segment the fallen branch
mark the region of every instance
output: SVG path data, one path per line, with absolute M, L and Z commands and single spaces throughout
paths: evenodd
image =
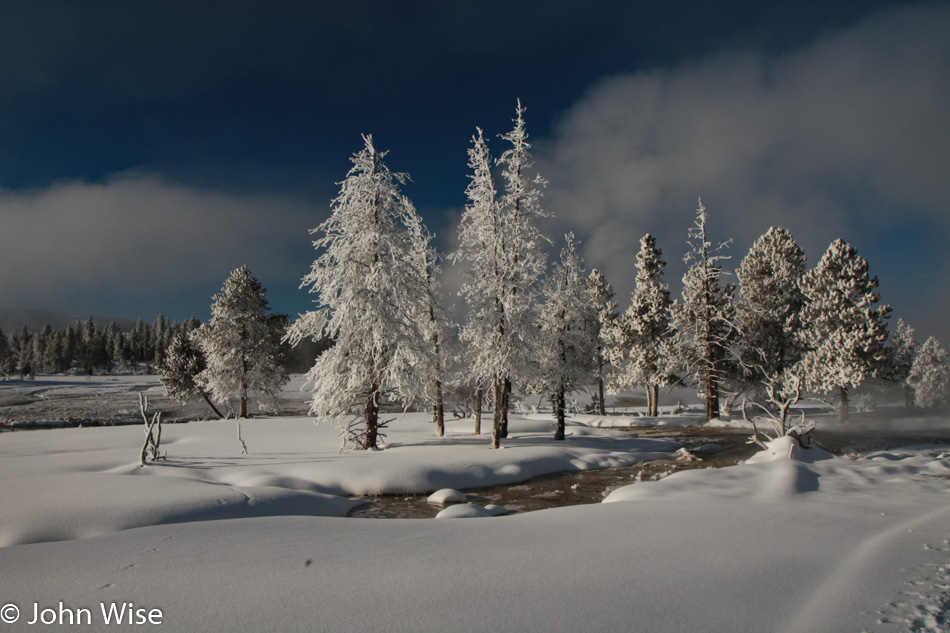
M 160 453 L 161 429 L 161 411 L 153 414 L 150 421 L 148 414 L 149 405 L 147 396 L 141 393 L 139 394 L 140 406 L 140 410 L 145 426 L 145 433 L 146 437 L 141 452 L 140 460 L 141 466 L 145 466 L 148 461 L 165 461 L 165 454 Z

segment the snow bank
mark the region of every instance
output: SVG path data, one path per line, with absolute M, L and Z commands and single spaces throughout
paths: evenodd
M 948 457 L 930 449 L 903 449 L 856 460 L 834 459 L 807 463 L 779 460 L 718 470 L 696 470 L 629 487 L 642 493 L 632 502 L 570 507 L 511 516 L 488 522 L 354 519 L 290 516 L 190 522 L 138 528 L 87 539 L 0 548 L 0 596 L 29 617 L 34 604 L 97 608 L 101 602 L 127 602 L 164 611 L 163 631 L 278 630 L 284 632 L 331 630 L 346 633 L 386 630 L 433 632 L 520 630 L 552 633 L 649 631 L 653 633 L 707 632 L 848 633 L 865 630 L 880 633 L 944 626 L 950 580 L 950 495 L 947 490 Z M 789 465 L 807 468 L 817 476 L 818 489 L 776 503 L 759 495 L 774 473 Z M 373 608 L 354 611 L 354 592 L 371 597 Z
M 435 518 L 439 519 L 452 518 L 479 518 L 501 516 L 508 513 L 506 509 L 500 506 L 493 504 L 489 504 L 483 507 L 475 504 L 457 504 L 446 508 L 440 511 Z
M 68 429 L 3 434 L 0 444 L 0 505 L 4 512 L 0 546 L 35 542 L 84 538 L 145 525 L 279 515 L 344 516 L 361 502 L 344 497 L 385 494 L 422 494 L 445 488 L 472 488 L 520 481 L 551 472 L 622 466 L 668 454 L 680 445 L 666 441 L 637 439 L 613 432 L 576 427 L 576 434 L 564 442 L 553 442 L 553 422 L 511 417 L 511 437 L 503 442 L 503 450 L 490 449 L 490 435 L 472 436 L 469 421 L 447 421 L 447 437 L 437 438 L 427 414 L 410 414 L 390 426 L 386 451 L 340 453 L 336 430 L 332 425 L 315 425 L 310 418 L 264 418 L 241 421 L 241 432 L 250 453 L 242 456 L 234 421 L 216 421 L 164 426 L 161 446 L 168 460 L 141 467 L 138 462 L 144 432 L 140 426 Z
M 428 496 L 427 501 L 432 504 L 443 505 L 449 504 L 466 503 L 467 499 L 464 494 L 456 490 L 448 488 L 445 488 L 437 491 Z
M 806 448 L 802 447 L 797 440 L 787 435 L 765 443 L 767 448 L 757 453 L 745 461 L 748 464 L 752 464 L 784 459 L 810 463 L 830 459 L 835 459 L 833 455 L 817 446 Z
M 136 464 L 143 434 L 140 427 L 71 429 L 2 434 L 0 443 L 0 553 L 0 598 L 21 610 L 21 621 L 5 628 L 26 631 L 35 606 L 89 608 L 96 618 L 88 630 L 109 630 L 98 617 L 100 603 L 162 609 L 162 631 L 329 630 L 347 633 L 387 630 L 433 632 L 520 630 L 553 633 L 585 631 L 840 633 L 944 629 L 950 596 L 950 455 L 945 448 L 911 447 L 876 452 L 855 460 L 825 457 L 814 448 L 799 455 L 783 440 L 751 463 L 719 470 L 692 470 L 613 491 L 603 503 L 520 514 L 485 522 L 337 518 L 356 502 L 342 497 L 355 491 L 428 492 L 518 481 L 543 472 L 629 464 L 676 451 L 678 443 L 634 439 L 627 434 L 571 423 L 567 442 L 552 442 L 552 421 L 512 417 L 512 435 L 497 452 L 489 448 L 489 436 L 471 436 L 470 421 L 448 421 L 448 436 L 437 438 L 426 414 L 393 422 L 384 452 L 338 454 L 335 429 L 300 418 L 257 419 L 241 423 L 250 454 L 241 456 L 233 421 L 167 426 L 162 439 L 170 460 L 142 469 Z M 447 515 L 485 516 L 502 509 L 465 504 L 447 507 Z M 371 596 L 371 608 L 362 608 L 361 597 Z

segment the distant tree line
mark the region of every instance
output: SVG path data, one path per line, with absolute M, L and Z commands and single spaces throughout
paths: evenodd
M 75 322 L 58 331 L 48 324 L 32 333 L 27 326 L 7 334 L 0 328 L 0 378 L 7 379 L 12 377 L 29 378 L 38 373 L 49 374 L 80 373 L 89 375 L 119 373 L 153 373 L 164 361 L 169 347 L 178 334 L 187 335 L 200 327 L 200 321 L 195 316 L 180 322 L 168 320 L 161 313 L 151 324 L 139 319 L 132 328 L 121 328 L 113 321 L 99 329 L 92 317 Z M 312 364 L 314 358 L 331 344 L 328 340 L 306 341 L 294 348 L 286 347 L 282 360 L 284 370 L 291 373 L 305 372 Z M 274 318 L 287 318 L 282 315 L 273 315 Z
M 131 329 L 122 329 L 114 321 L 99 329 L 91 317 L 66 326 L 63 330 L 55 330 L 48 324 L 38 331 L 30 332 L 27 326 L 6 336 L 0 329 L 0 374 L 5 378 L 16 376 L 23 378 L 40 373 L 52 374 L 74 372 L 90 374 L 123 372 L 150 373 L 154 365 L 162 362 L 169 344 L 176 334 L 196 329 L 201 324 L 194 316 L 180 323 L 167 320 L 160 314 L 151 324 L 139 319 Z

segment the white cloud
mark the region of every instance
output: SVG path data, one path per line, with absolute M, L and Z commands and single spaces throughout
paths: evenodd
M 811 262 L 816 262 L 832 239 L 840 236 L 858 242 L 872 230 L 884 230 L 912 218 L 950 234 L 946 204 L 950 196 L 950 119 L 950 4 L 934 4 L 884 11 L 846 30 L 830 34 L 803 48 L 772 57 L 752 52 L 727 53 L 677 66 L 604 79 L 565 115 L 553 140 L 537 145 L 538 169 L 551 181 L 546 204 L 559 217 L 551 235 L 572 227 L 583 237 L 588 265 L 601 267 L 617 285 L 622 306 L 630 295 L 638 238 L 649 231 L 664 250 L 673 284 L 683 270 L 677 263 L 700 195 L 710 212 L 714 240 L 735 237 L 735 265 L 753 241 L 773 223 L 788 227 L 805 247 Z M 872 269 L 889 263 L 871 260 Z
M 327 213 L 294 200 L 272 196 L 234 196 L 226 193 L 196 190 L 172 184 L 152 176 L 126 174 L 102 184 L 68 182 L 30 193 L 0 191 L 0 294 L 8 306 L 58 307 L 57 296 L 96 295 L 103 304 L 121 297 L 133 299 L 165 294 L 171 303 L 177 292 L 205 283 L 216 289 L 232 269 L 247 263 L 259 278 L 300 278 L 307 270 L 294 255 L 310 245 L 305 231 L 317 225 Z

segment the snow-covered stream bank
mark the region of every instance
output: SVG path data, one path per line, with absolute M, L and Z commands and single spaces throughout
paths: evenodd
M 682 442 L 601 428 L 619 422 L 645 435 L 649 421 L 667 426 L 660 434 L 697 422 L 688 414 L 660 419 L 577 417 L 565 442 L 552 442 L 553 424 L 542 416 L 512 417 L 512 436 L 493 452 L 487 435 L 471 435 L 471 421 L 449 421 L 447 437 L 437 438 L 425 414 L 412 414 L 391 424 L 386 451 L 339 454 L 335 429 L 300 417 L 261 418 L 241 422 L 249 454 L 242 455 L 233 420 L 169 425 L 162 435 L 168 461 L 140 468 L 141 427 L 85 428 L 0 434 L 0 605 L 17 607 L 21 617 L 4 629 L 27 630 L 35 608 L 88 609 L 93 619 L 83 630 L 141 629 L 152 625 L 104 624 L 100 605 L 125 604 L 162 611 L 161 630 L 180 631 L 559 631 L 850 632 L 947 631 L 950 600 L 950 449 L 946 446 L 859 446 L 850 458 L 819 454 L 788 459 L 789 451 L 729 468 L 678 471 L 658 481 L 617 488 L 603 502 L 472 521 L 415 519 L 384 521 L 343 517 L 358 503 L 345 497 L 390 492 L 427 493 L 440 488 L 468 489 L 522 481 L 547 473 L 627 466 L 654 459 L 673 459 Z M 873 435 L 915 429 L 935 442 L 950 426 L 946 417 L 910 415 L 896 409 L 856 418 L 856 424 L 836 431 L 856 445 Z M 818 428 L 835 426 L 825 417 Z
M 659 439 L 677 441 L 682 447 L 674 454 L 637 463 L 627 467 L 561 472 L 537 476 L 519 483 L 462 490 L 468 503 L 483 505 L 492 504 L 503 507 L 509 514 L 569 506 L 599 503 L 613 490 L 633 483 L 657 481 L 681 470 L 704 468 L 719 468 L 734 465 L 755 453 L 758 449 L 747 442 L 748 435 L 729 431 L 715 430 L 711 433 L 697 434 L 699 429 L 688 427 L 667 430 Z M 387 495 L 364 498 L 365 504 L 351 510 L 348 516 L 364 518 L 434 518 L 445 506 L 441 504 L 429 502 L 426 495 Z

